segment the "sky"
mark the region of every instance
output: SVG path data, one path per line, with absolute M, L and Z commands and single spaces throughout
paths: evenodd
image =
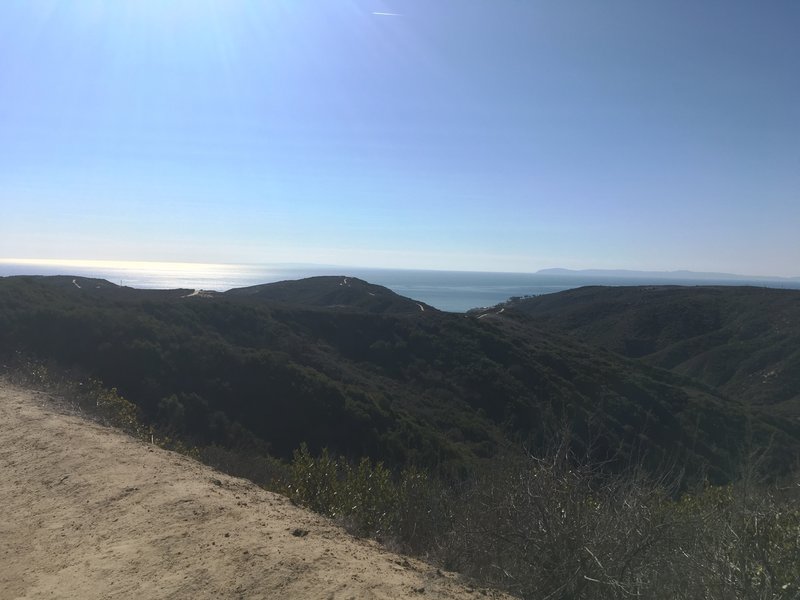
M 714 271 L 798 277 L 800 268 L 800 4 L 794 0 L 669 0 L 118 0 L 3 0 L 0 4 L 0 258 L 162 261 L 213 263 L 309 263 L 396 268 L 526 272 L 549 267 Z

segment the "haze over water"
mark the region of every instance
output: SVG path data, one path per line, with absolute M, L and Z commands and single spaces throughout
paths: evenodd
M 68 275 L 106 279 L 115 284 L 144 289 L 198 289 L 224 291 L 233 288 L 315 276 L 336 275 L 356 277 L 387 287 L 397 293 L 426 303 L 445 311 L 463 312 L 472 308 L 493 306 L 515 296 L 540 295 L 590 285 L 749 285 L 800 289 L 800 280 L 743 278 L 682 278 L 663 276 L 632 277 L 568 274 L 504 273 L 452 271 L 384 269 L 300 264 L 269 264 L 255 265 L 149 262 L 27 260 L 23 261 L 0 260 L 0 276 L 21 275 Z

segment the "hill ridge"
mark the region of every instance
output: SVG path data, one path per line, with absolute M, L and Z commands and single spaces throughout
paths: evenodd
M 321 308 L 348 308 L 377 313 L 423 313 L 441 312 L 428 304 L 402 296 L 386 287 L 370 283 L 359 278 L 345 275 L 332 276 L 326 275 L 305 278 L 297 280 L 289 280 L 231 289 L 224 293 L 224 297 L 287 303 L 299 306 L 311 306 Z
M 539 327 L 571 336 L 593 345 L 690 377 L 716 388 L 726 395 L 761 405 L 771 405 L 781 413 L 800 419 L 800 290 L 780 289 L 750 286 L 591 286 L 520 300 L 506 305 L 506 315 L 524 315 Z

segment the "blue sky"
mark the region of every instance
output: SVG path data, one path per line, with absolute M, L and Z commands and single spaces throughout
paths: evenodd
M 49 258 L 259 263 L 304 262 L 358 266 L 517 271 L 549 267 L 675 269 L 800 276 L 800 4 L 794 1 L 498 0 L 5 0 L 0 5 L 0 258 Z

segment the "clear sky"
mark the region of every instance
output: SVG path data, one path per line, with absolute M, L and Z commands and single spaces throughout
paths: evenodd
M 549 267 L 675 269 L 797 276 L 800 272 L 800 6 L 796 0 L 257 0 L 1 0 L 0 5 L 0 257 L 217 262 L 308 262 L 359 266 L 518 271 Z

